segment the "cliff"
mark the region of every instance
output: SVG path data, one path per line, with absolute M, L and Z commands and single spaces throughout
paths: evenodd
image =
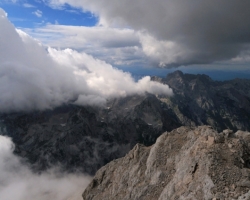
M 98 170 L 94 178 L 83 194 L 83 200 L 115 200 L 119 199 L 128 200 L 134 200 L 138 199 L 149 200 L 177 199 L 194 200 L 199 200 L 203 199 L 207 200 L 216 199 L 250 199 L 250 136 L 249 132 L 238 131 L 234 133 L 230 130 L 225 130 L 219 133 L 208 126 L 201 126 L 196 128 L 182 127 L 176 129 L 170 132 L 166 132 L 159 137 L 154 145 L 147 147 L 140 145 L 136 145 L 125 157 L 115 160 Z

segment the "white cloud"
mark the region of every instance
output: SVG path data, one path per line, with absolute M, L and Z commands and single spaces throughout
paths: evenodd
M 146 65 L 145 63 L 147 59 L 141 47 L 140 40 L 138 33 L 133 30 L 126 28 L 112 28 L 100 26 L 92 27 L 76 26 L 54 25 L 46 25 L 46 26 L 34 29 L 23 29 L 31 35 L 36 38 L 37 38 L 45 44 L 51 46 L 55 48 L 71 48 L 80 51 L 82 51 L 107 62 L 113 65 L 124 66 L 135 65 L 139 66 Z
M 3 2 L 10 3 L 16 3 L 20 0 L 3 0 Z
M 41 17 L 42 17 L 43 12 L 39 10 L 37 10 L 31 13 L 33 14 L 40 18 Z
M 45 47 L 40 44 L 35 40 L 20 30 L 16 31 L 13 25 L 7 19 L 4 11 L 0 9 L 0 26 L 6 31 L 0 32 L 0 102 L 0 112 L 21 111 L 25 111 L 37 109 L 49 109 L 64 103 L 73 102 L 83 105 L 87 105 L 95 103 L 99 105 L 105 103 L 106 99 L 134 94 L 142 94 L 146 92 L 158 93 L 161 92 L 165 94 L 172 95 L 172 90 L 166 85 L 162 85 L 158 83 L 150 81 L 148 77 L 138 82 L 134 81 L 131 75 L 115 68 L 103 61 L 97 59 L 83 52 L 78 52 L 71 49 L 59 50 L 52 48 L 45 49 Z
M 41 27 L 34 30 L 30 33 L 35 37 L 41 39 L 51 45 L 55 47 L 80 49 L 86 46 L 104 47 L 115 48 L 119 47 L 136 46 L 140 45 L 138 36 L 133 30 L 129 29 L 123 29 L 103 27 L 93 27 L 75 26 L 55 25 L 51 25 L 51 24 L 44 27 Z M 41 33 L 45 34 L 44 38 L 41 37 Z M 46 39 L 49 34 L 50 36 L 46 41 Z
M 166 40 L 160 41 L 158 40 L 152 36 L 146 33 L 140 33 L 140 40 L 142 45 L 142 49 L 145 54 L 154 62 L 157 63 L 158 61 L 158 66 L 162 67 L 166 67 L 166 65 L 170 65 L 182 60 L 185 61 L 187 56 L 191 55 L 191 51 L 180 45 L 172 41 L 164 41 Z
M 25 3 L 22 5 L 26 8 L 34 8 L 35 6 L 34 5 L 27 3 Z
M 81 194 L 91 180 L 91 177 L 81 174 L 74 174 L 60 173 L 57 169 L 53 169 L 37 174 L 31 171 L 27 165 L 23 162 L 18 157 L 13 154 L 14 146 L 10 138 L 0 135 L 0 194 L 1 200 L 8 200 L 12 199 L 19 200 L 52 200 L 82 200 Z
M 230 60 L 232 61 L 230 62 L 241 64 L 249 64 L 250 62 L 250 49 L 249 47 L 245 49 L 248 49 L 244 51 L 243 51 L 238 55 Z M 250 46 L 249 44 L 248 46 Z
M 100 60 L 97 60 L 90 56 L 84 53 L 80 53 L 71 49 L 66 49 L 62 51 L 54 50 L 56 49 L 49 48 L 49 52 L 53 59 L 57 61 L 59 64 L 67 66 L 70 65 L 75 68 L 74 73 L 78 76 L 83 77 L 89 87 L 94 93 L 98 94 L 105 99 L 114 97 L 119 96 L 124 96 L 137 93 L 138 94 L 143 94 L 145 91 L 156 94 L 162 93 L 171 95 L 172 92 L 167 85 L 163 85 L 156 82 L 152 82 L 149 77 L 145 77 L 138 82 L 134 82 L 134 81 L 130 74 L 114 68 L 110 65 Z M 151 89 L 154 88 L 155 90 Z

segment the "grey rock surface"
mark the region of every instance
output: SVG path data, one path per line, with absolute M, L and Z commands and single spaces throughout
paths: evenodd
M 95 176 L 90 184 L 83 193 L 83 200 L 115 200 L 119 199 L 128 200 L 163 200 L 167 199 L 200 200 L 218 200 L 249 199 L 250 197 L 250 133 L 241 131 L 235 133 L 228 129 L 219 133 L 209 126 L 201 126 L 196 128 L 182 127 L 176 129 L 170 132 L 166 132 L 159 137 L 154 145 L 147 147 L 138 144 L 124 157 L 111 162 L 97 171 Z

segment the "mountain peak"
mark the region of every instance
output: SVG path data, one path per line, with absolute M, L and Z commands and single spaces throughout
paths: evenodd
M 181 71 L 179 70 L 177 70 L 171 73 L 167 74 L 166 78 L 180 77 L 181 77 L 185 74 Z
M 143 199 L 147 200 L 156 199 L 160 200 L 169 199 L 250 199 L 250 172 L 249 157 L 250 151 L 248 146 L 250 133 L 239 131 L 235 133 L 227 129 L 220 133 L 217 132 L 208 126 L 201 126 L 196 128 L 185 127 L 181 127 L 170 132 L 165 133 L 159 137 L 154 145 L 150 147 L 146 147 L 141 145 L 137 145 L 124 157 L 113 161 L 100 169 L 96 174 L 92 182 L 83 193 L 83 199 L 87 200 L 104 199 L 102 200 L 122 199 L 126 200 L 135 199 Z

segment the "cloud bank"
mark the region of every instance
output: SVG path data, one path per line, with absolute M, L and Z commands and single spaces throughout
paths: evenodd
M 18 157 L 13 154 L 14 146 L 10 138 L 0 135 L 0 194 L 1 200 L 8 200 L 12 199 L 19 200 L 61 200 L 81 200 L 81 194 L 84 189 L 87 186 L 91 179 L 90 177 L 80 174 L 63 174 L 54 169 L 49 171 L 36 174 L 31 171 L 28 166 L 23 163 Z
M 49 109 L 69 102 L 81 105 L 104 105 L 107 99 L 135 94 L 141 94 L 148 92 L 156 94 L 160 93 L 164 94 L 171 95 L 172 91 L 167 85 L 163 85 L 156 82 L 152 82 L 149 77 L 145 77 L 137 82 L 135 82 L 131 75 L 115 68 L 103 61 L 96 59 L 89 55 L 83 52 L 78 52 L 71 49 L 59 50 L 51 48 L 46 49 L 42 44 L 32 38 L 21 30 L 16 30 L 14 26 L 9 22 L 4 11 L 0 8 L 0 27 L 4 30 L 0 32 L 0 112 L 5 112 L 24 111 Z
M 46 26 L 34 28 L 34 29 L 29 28 L 23 29 L 24 31 L 43 42 L 43 44 L 56 48 L 64 49 L 66 48 L 70 48 L 78 51 L 82 51 L 99 59 L 104 60 L 108 63 L 117 66 L 143 66 L 147 65 L 148 60 L 143 51 L 141 47 L 140 36 L 138 33 L 131 29 L 125 28 L 114 28 L 99 26 L 90 27 L 78 26 L 73 26 L 59 25 L 47 24 Z
M 161 66 L 176 66 L 194 64 L 203 64 L 232 59 L 240 54 L 244 50 L 249 49 L 250 35 L 250 27 L 248 23 L 250 20 L 250 13 L 248 8 L 250 7 L 250 1 L 246 0 L 239 1 L 231 0 L 207 0 L 198 2 L 193 0 L 155 0 L 157 1 L 145 0 L 140 1 L 124 0 L 119 1 L 113 0 L 54 0 L 48 0 L 47 2 L 55 7 L 64 5 L 66 3 L 76 7 L 80 7 L 85 10 L 89 10 L 100 17 L 99 23 L 105 26 L 124 25 L 129 26 L 146 36 L 141 39 L 144 52 L 149 57 L 159 62 Z

